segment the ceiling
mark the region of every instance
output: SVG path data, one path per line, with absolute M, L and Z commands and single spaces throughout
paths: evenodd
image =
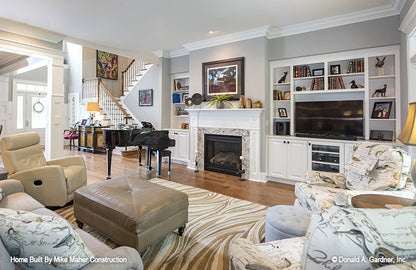
M 17 54 L 1 51 L 0 52 L 0 70 L 17 63 L 20 61 L 25 59 L 29 57 L 28 56 Z
M 352 18 L 361 15 L 361 20 L 372 19 L 365 14 L 372 14 L 398 6 L 403 7 L 405 0 L 286 0 L 212 0 L 208 1 L 202 0 L 125 0 L 121 1 L 107 0 L 35 0 L 0 0 L 0 17 L 55 32 L 73 41 L 86 42 L 104 47 L 139 53 L 160 50 L 167 50 L 180 49 L 186 44 L 265 26 L 271 26 L 276 30 L 291 26 L 327 18 L 345 18 L 346 13 Z M 210 30 L 216 31 L 209 35 Z M 327 24 L 324 28 L 332 26 Z

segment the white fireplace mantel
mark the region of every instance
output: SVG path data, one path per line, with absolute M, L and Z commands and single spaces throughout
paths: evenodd
M 250 180 L 261 181 L 265 181 L 265 177 L 264 173 L 261 173 L 261 166 L 263 157 L 261 155 L 262 146 L 263 122 L 263 115 L 264 109 L 188 109 L 190 122 L 189 121 L 190 139 L 190 157 L 189 168 L 195 169 L 198 152 L 198 129 L 204 128 L 204 130 L 211 128 L 214 129 L 240 129 L 249 131 L 249 175 L 246 177 Z

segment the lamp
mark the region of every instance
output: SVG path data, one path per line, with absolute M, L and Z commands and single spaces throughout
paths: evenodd
M 409 104 L 409 111 L 407 120 L 404 128 L 400 135 L 399 134 L 398 140 L 399 140 L 406 145 L 409 145 L 416 146 L 416 102 L 414 102 Z M 411 177 L 414 182 L 414 183 L 416 187 L 416 162 L 412 167 Z
M 98 102 L 88 102 L 87 104 L 86 111 L 91 112 L 90 116 L 91 120 L 91 124 L 93 122 L 94 114 L 93 112 L 98 112 L 100 111 L 99 104 Z

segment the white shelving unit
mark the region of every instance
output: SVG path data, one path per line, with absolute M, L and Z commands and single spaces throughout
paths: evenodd
M 294 135 L 295 125 L 294 109 L 297 101 L 318 101 L 356 99 L 362 100 L 364 105 L 364 139 L 370 139 L 370 130 L 383 130 L 392 131 L 394 140 L 400 132 L 400 83 L 399 46 L 389 46 L 376 48 L 305 57 L 274 61 L 270 63 L 271 92 L 270 135 L 276 135 L 276 121 L 290 121 L 290 135 Z M 385 119 L 376 118 L 373 114 L 374 107 L 377 102 L 382 102 L 388 105 L 391 101 L 391 109 L 389 117 Z M 384 75 L 380 74 L 376 66 L 377 58 L 385 58 Z M 373 97 L 375 90 L 383 88 L 387 84 L 386 97 Z M 274 91 L 281 91 L 282 95 L 286 92 L 290 93 L 290 100 L 278 100 Z M 287 117 L 279 117 L 279 111 L 283 107 L 287 112 Z M 286 71 L 286 79 L 283 83 L 277 83 Z M 352 79 L 361 88 L 351 88 Z M 340 74 L 333 74 L 335 72 Z
M 297 181 L 305 181 L 304 176 L 308 170 L 343 172 L 345 163 L 349 158 L 354 141 L 295 137 L 295 106 L 297 102 L 309 102 L 355 100 L 363 100 L 364 140 L 370 140 L 370 130 L 381 130 L 393 132 L 393 142 L 382 141 L 386 144 L 396 144 L 395 140 L 400 131 L 400 83 L 399 46 L 389 46 L 376 48 L 305 57 L 274 61 L 270 63 L 270 114 L 269 118 L 270 124 L 269 136 L 267 136 L 268 152 L 267 179 L 292 184 Z M 380 101 L 384 108 L 391 103 L 390 115 L 385 118 L 379 118 L 373 111 Z M 377 58 L 385 58 L 384 75 L 376 67 Z M 375 90 L 384 88 L 385 83 L 387 85 L 385 95 L 374 96 Z M 287 91 L 287 99 L 280 99 L 275 91 L 280 91 L 283 95 Z M 290 122 L 290 134 L 276 134 L 278 130 L 283 133 Z M 287 117 L 281 117 L 278 112 L 283 107 L 287 112 Z M 281 83 L 277 83 L 286 71 L 286 80 Z M 351 88 L 353 79 L 360 88 Z
M 189 123 L 189 116 L 185 110 L 187 107 L 184 102 L 186 96 L 189 96 L 189 73 L 181 73 L 179 74 L 172 75 L 171 80 L 171 128 L 174 129 L 181 129 L 183 123 Z M 183 112 L 185 114 L 179 114 Z

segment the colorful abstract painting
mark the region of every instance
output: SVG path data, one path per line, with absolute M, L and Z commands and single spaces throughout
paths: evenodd
M 101 77 L 101 78 L 117 80 L 118 78 L 118 55 L 103 51 L 97 50 L 97 69 L 96 71 L 97 77 Z
M 153 91 L 152 89 L 148 89 L 146 90 L 139 90 L 139 106 L 152 106 L 153 104 Z

